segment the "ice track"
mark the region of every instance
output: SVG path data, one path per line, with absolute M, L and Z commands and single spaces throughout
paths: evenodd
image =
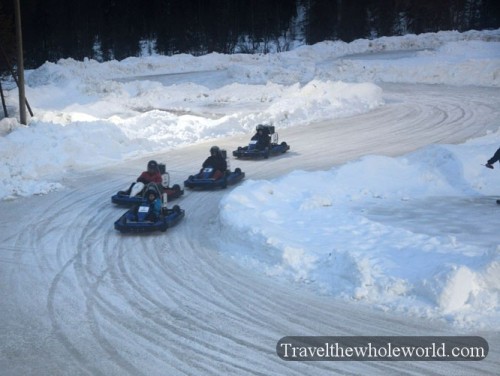
M 147 236 L 121 235 L 113 229 L 113 223 L 124 210 L 109 203 L 111 195 L 129 183 L 131 176 L 142 168 L 144 160 L 123 166 L 80 175 L 65 181 L 69 189 L 44 196 L 0 202 L 0 257 L 1 293 L 0 370 L 2 375 L 355 375 L 363 374 L 378 375 L 422 374 L 461 375 L 495 374 L 500 368 L 500 332 L 471 334 L 485 337 L 491 346 L 488 359 L 478 362 L 284 362 L 275 353 L 276 341 L 288 335 L 467 335 L 443 324 L 371 309 L 357 303 L 340 302 L 330 297 L 316 296 L 299 285 L 286 285 L 243 269 L 218 253 L 216 240 L 235 241 L 218 222 L 218 203 L 226 191 L 189 192 L 177 202 L 186 212 L 185 220 L 166 232 Z M 489 127 L 500 123 L 499 89 L 408 85 L 383 85 L 387 105 L 370 113 L 344 119 L 280 130 L 280 137 L 293 147 L 287 155 L 262 162 L 231 160 L 231 167 L 241 167 L 250 179 L 266 179 L 279 176 L 295 169 L 326 169 L 367 154 L 400 155 L 433 143 L 457 143 L 486 133 Z M 167 162 L 172 182 L 181 182 L 199 167 L 211 143 L 180 149 L 156 157 Z M 247 140 L 242 136 L 218 141 L 219 145 L 230 150 Z

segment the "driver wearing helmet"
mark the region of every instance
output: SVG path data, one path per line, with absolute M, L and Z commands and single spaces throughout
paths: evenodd
M 147 166 L 147 170 L 141 173 L 141 175 L 137 178 L 137 182 L 141 182 L 145 184 L 154 183 L 161 184 L 162 182 L 162 177 L 157 162 L 153 160 L 149 161 Z
M 266 133 L 263 128 L 258 127 L 257 130 L 256 134 L 250 139 L 253 141 L 257 141 L 256 146 L 257 149 L 262 150 L 269 146 L 270 142 L 270 137 L 266 130 Z
M 119 192 L 123 194 L 130 195 L 135 184 L 138 182 L 142 183 L 146 185 L 150 183 L 161 184 L 162 182 L 162 178 L 159 167 L 157 161 L 152 160 L 147 163 L 147 170 L 142 172 L 140 176 L 136 180 L 136 182 L 132 183 L 128 189 L 124 191 Z
M 153 189 L 148 189 L 144 196 L 146 205 L 150 206 L 148 212 L 146 219 L 150 221 L 154 222 L 159 219 L 161 213 L 162 203 L 160 198 L 157 192 Z M 139 206 L 136 206 L 135 210 L 132 210 L 126 213 L 127 220 L 134 221 L 138 220 L 138 212 Z
M 218 179 L 224 176 L 227 169 L 227 163 L 220 150 L 218 146 L 212 146 L 210 150 L 210 156 L 203 162 L 202 169 L 210 167 L 214 169 L 213 179 Z
M 161 211 L 162 204 L 161 200 L 158 196 L 157 192 L 151 189 L 146 192 L 146 198 L 150 208 L 148 216 L 148 219 L 154 222 L 155 221 L 159 218 Z

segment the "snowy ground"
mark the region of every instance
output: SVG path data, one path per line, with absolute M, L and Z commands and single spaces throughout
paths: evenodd
M 499 166 L 493 171 L 481 166 L 500 145 L 500 31 L 459 33 L 450 32 L 344 43 L 324 43 L 270 56 L 224 55 L 131 58 L 121 62 L 100 63 L 64 60 L 27 73 L 27 95 L 36 115 L 25 128 L 11 118 L 1 120 L 0 157 L 0 211 L 2 328 L 0 366 L 8 374 L 295 374 L 370 373 L 492 373 L 500 366 L 499 343 L 500 241 L 498 235 Z M 174 182 L 181 182 L 198 167 L 214 142 L 229 150 L 247 142 L 256 124 L 271 121 L 292 148 L 286 155 L 263 162 L 231 160 L 231 167 L 240 167 L 248 174 L 245 183 L 226 192 L 189 192 L 178 202 L 188 213 L 184 221 L 166 234 L 145 237 L 119 236 L 111 226 L 123 210 L 111 206 L 108 198 L 135 178 L 150 157 L 166 162 Z M 491 347 L 486 361 L 460 363 L 288 363 L 275 355 L 275 342 L 285 335 L 456 335 L 466 333 L 485 336 Z M 8 93 L 9 109 L 15 111 L 15 90 Z

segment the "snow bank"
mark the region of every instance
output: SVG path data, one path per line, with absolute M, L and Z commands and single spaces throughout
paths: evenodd
M 455 212 L 448 213 L 439 209 L 423 211 L 424 207 L 451 199 L 483 200 L 484 195 L 498 194 L 500 175 L 476 167 L 489 157 L 483 150 L 495 151 L 500 143 L 500 132 L 464 145 L 452 146 L 432 146 L 399 158 L 370 156 L 325 172 L 295 172 L 272 181 L 247 181 L 224 198 L 220 205 L 222 227 L 242 244 L 250 238 L 254 241 L 251 247 L 233 247 L 224 242 L 220 246 L 226 254 L 246 266 L 273 276 L 307 284 L 321 293 L 422 316 L 445 318 L 458 325 L 496 327 L 500 324 L 500 245 L 490 238 L 477 245 L 478 231 L 469 232 L 466 223 L 455 217 Z M 470 213 L 465 209 L 460 212 L 492 234 L 496 234 L 498 225 L 495 200 L 491 198 L 484 211 Z M 444 226 L 436 232 L 436 215 L 446 224 L 459 226 L 455 235 Z M 412 217 L 419 217 L 427 224 L 416 226 Z M 406 216 L 411 218 L 406 221 L 393 219 Z

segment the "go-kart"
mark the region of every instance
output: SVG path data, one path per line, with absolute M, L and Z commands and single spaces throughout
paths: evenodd
M 145 191 L 146 184 L 139 182 L 134 182 L 127 190 L 119 191 L 114 195 L 111 198 L 112 203 L 119 205 L 128 206 L 140 204 L 142 201 L 142 195 Z M 162 177 L 162 181 L 161 185 L 162 189 L 162 194 L 166 192 L 168 201 L 178 198 L 184 194 L 184 190 L 177 183 L 170 187 L 170 177 L 168 172 L 166 172 L 165 164 L 158 164 Z
M 245 177 L 245 173 L 240 170 L 242 169 L 237 168 L 232 172 L 228 169 L 223 176 L 217 179 L 213 178 L 214 173 L 214 169 L 210 167 L 207 168 L 203 168 L 201 172 L 195 175 L 189 176 L 187 180 L 184 181 L 184 187 L 193 189 L 198 188 L 202 189 L 225 188 L 229 185 L 233 185 L 240 181 Z
M 152 209 L 144 194 L 142 198 L 142 202 L 130 209 L 119 218 L 114 224 L 114 228 L 122 233 L 133 232 L 140 232 L 165 231 L 170 227 L 175 225 L 184 217 L 185 213 L 178 205 L 173 206 L 171 210 L 166 207 L 165 194 L 161 195 L 160 190 L 156 184 L 149 184 L 145 191 L 156 190 L 159 197 L 162 197 L 162 206 L 160 215 L 156 216 L 152 214 Z
M 271 125 L 263 125 L 259 124 L 256 128 L 257 131 L 262 130 L 265 136 L 268 140 L 264 145 L 255 140 L 251 140 L 248 145 L 249 146 L 239 147 L 233 151 L 233 155 L 237 158 L 256 159 L 262 158 L 266 159 L 272 156 L 284 153 L 290 149 L 290 146 L 285 142 L 279 143 L 279 138 L 278 133 L 275 133 L 275 128 Z

